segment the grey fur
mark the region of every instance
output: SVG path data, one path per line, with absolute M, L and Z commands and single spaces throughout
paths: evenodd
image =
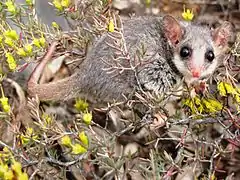
M 134 71 L 127 69 L 121 72 L 107 73 L 109 72 L 103 69 L 112 67 L 109 64 L 113 63 L 113 58 L 117 52 L 114 48 L 110 47 L 107 43 L 112 44 L 114 43 L 108 32 L 98 39 L 87 56 L 86 60 L 82 63 L 80 68 L 76 73 L 69 77 L 60 81 L 47 84 L 41 84 L 29 89 L 29 95 L 38 95 L 41 100 L 59 100 L 77 96 L 84 97 L 91 100 L 103 102 L 110 102 L 124 100 L 123 94 L 127 96 L 137 89 L 139 89 L 138 82 L 139 82 L 142 89 L 160 94 L 168 91 L 186 75 L 179 70 L 177 61 L 184 61 L 179 59 L 173 60 L 179 53 L 179 49 L 175 48 L 168 38 L 166 37 L 162 17 L 135 17 L 131 19 L 124 21 L 123 26 L 125 40 L 130 58 L 131 63 L 136 56 L 136 51 L 141 49 L 142 45 L 146 51 L 140 65 L 137 66 L 136 73 Z M 184 23 L 184 26 L 182 23 L 183 36 L 178 46 L 187 43 L 197 52 L 199 45 L 208 47 L 213 49 L 214 44 L 210 30 L 205 27 Z M 125 67 L 129 67 L 129 60 L 126 58 L 121 61 L 120 64 Z M 202 54 L 203 58 L 204 60 L 204 54 Z M 212 71 L 208 74 L 211 75 Z

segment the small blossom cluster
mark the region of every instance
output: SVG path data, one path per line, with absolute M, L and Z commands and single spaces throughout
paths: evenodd
M 67 8 L 69 8 L 70 4 L 71 4 L 71 0 L 53 0 L 52 3 L 55 8 L 59 11 L 61 12 L 62 11 Z
M 87 102 L 86 102 L 81 99 L 76 99 L 75 105 L 74 105 L 77 111 L 81 113 L 82 115 L 82 119 L 85 124 L 90 125 L 92 120 L 92 113 L 89 113 L 88 110 L 88 106 L 89 106 Z
M 7 12 L 14 16 L 18 14 L 17 13 L 19 12 L 19 10 L 14 1 L 15 0 L 7 0 L 4 4 L 3 2 L 3 6 Z M 33 5 L 33 0 L 25 0 L 26 5 L 31 6 Z
M 21 144 L 24 146 L 28 145 L 29 143 L 35 141 L 39 139 L 38 135 L 35 134 L 33 128 L 28 127 L 26 130 L 26 132 L 20 135 Z
M 194 17 L 194 15 L 193 10 L 187 9 L 186 9 L 184 5 L 183 9 L 182 16 L 185 21 L 192 21 Z
M 222 110 L 223 106 L 219 101 L 213 98 L 209 98 L 196 96 L 192 98 L 187 98 L 184 103 L 185 106 L 189 107 L 189 110 L 190 108 L 192 114 L 197 114 L 210 113 L 214 113 L 218 112 Z
M 69 135 L 66 135 L 61 138 L 61 144 L 66 147 L 71 149 L 70 150 L 71 154 L 77 155 L 81 154 L 86 153 L 89 146 L 89 141 L 88 137 L 84 131 L 78 133 L 78 138 L 73 141 L 70 137 Z M 88 112 L 88 108 L 89 106 L 87 102 L 81 99 L 76 99 L 74 107 L 80 114 L 81 112 L 83 122 L 87 125 L 90 125 L 92 120 L 92 114 Z
M 26 32 L 31 35 L 29 36 L 27 37 L 23 37 L 24 33 L 20 33 L 20 34 L 10 27 L 6 20 L 3 18 L 0 22 L 0 49 L 1 49 L 3 53 L 2 54 L 8 65 L 9 69 L 9 70 L 14 71 L 17 69 L 17 59 L 22 58 L 30 57 L 34 55 L 35 49 L 39 49 L 45 47 L 46 42 L 45 38 L 42 33 L 38 38 L 34 37 L 33 33 L 31 32 Z M 18 6 L 15 2 L 14 0 L 7 0 L 1 4 L 1 12 L 7 17 L 14 20 L 18 19 L 19 18 L 17 17 L 22 15 L 18 12 L 21 12 L 21 7 L 23 7 L 24 6 Z M 24 7 L 27 7 L 33 6 L 33 0 L 25 0 L 25 4 Z M 32 37 L 29 37 L 31 36 L 32 33 Z
M 87 152 L 87 150 L 89 145 L 89 141 L 87 136 L 83 130 L 82 132 L 78 133 L 78 139 L 76 140 L 80 141 L 80 143 L 76 142 L 73 143 L 69 135 L 66 135 L 61 138 L 61 144 L 66 147 L 71 149 L 71 154 L 75 155 L 79 155 Z
M 20 35 L 14 30 L 10 28 L 6 29 L 3 24 L 1 25 L 0 26 L 0 46 L 3 50 L 5 55 L 6 61 L 8 64 L 8 66 L 11 71 L 15 71 L 17 67 L 16 57 L 17 58 L 21 58 L 32 57 L 30 56 L 34 55 L 34 48 L 37 50 L 39 50 L 45 47 L 46 41 L 43 35 L 39 38 L 35 38 L 33 35 L 32 39 L 33 39 L 31 43 L 26 42 L 25 44 L 21 38 L 20 40 Z
M 11 108 L 9 104 L 8 99 L 9 98 L 5 97 L 4 92 L 2 86 L 1 87 L 2 97 L 0 99 L 0 103 L 3 110 L 5 112 L 9 114 L 11 110 Z
M 114 30 L 115 28 L 113 19 L 110 19 L 108 25 L 108 31 L 110 32 L 114 32 Z
M 6 6 L 6 11 L 10 13 L 12 15 L 16 15 L 18 10 L 17 9 L 17 8 L 15 4 L 12 0 L 7 0 L 4 5 Z
M 238 109 L 239 112 L 240 108 L 240 88 L 236 87 L 234 87 L 231 83 L 222 81 L 218 83 L 217 88 L 220 95 L 220 96 L 224 97 L 231 96 L 233 99 L 237 109 Z
M 22 171 L 22 167 L 21 163 L 17 162 L 14 158 L 13 154 L 11 152 L 8 148 L 4 147 L 2 151 L 0 153 L 0 179 L 9 180 L 17 179 L 20 180 L 28 180 L 28 174 Z
M 19 36 L 15 30 L 9 29 L 4 29 L 2 25 L 0 28 L 0 44 L 4 51 L 6 59 L 7 62 L 10 70 L 14 71 L 16 69 L 17 65 L 13 55 L 10 49 L 15 48 L 16 48 L 18 43 L 19 37 Z
M 224 103 L 217 100 L 213 98 L 201 97 L 197 96 L 191 97 L 193 98 L 188 98 L 184 101 L 184 105 L 190 108 L 192 114 L 212 113 L 215 113 L 220 111 L 224 109 L 223 105 Z M 220 81 L 217 86 L 218 94 L 222 97 L 232 97 L 234 105 L 235 105 L 238 111 L 240 111 L 240 105 L 239 107 L 240 101 L 240 88 L 236 87 L 231 83 L 222 81 Z

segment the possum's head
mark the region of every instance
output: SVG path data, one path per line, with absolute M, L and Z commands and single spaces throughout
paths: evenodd
M 168 15 L 163 18 L 163 25 L 165 34 L 169 42 L 173 48 L 174 53 L 172 61 L 176 68 L 184 77 L 186 82 L 190 83 L 197 80 L 201 80 L 206 78 L 210 76 L 215 70 L 222 59 L 228 46 L 228 43 L 232 34 L 232 27 L 229 22 L 225 22 L 219 27 L 214 30 L 210 30 L 209 28 L 201 26 L 194 25 L 190 23 L 179 22 L 174 18 Z

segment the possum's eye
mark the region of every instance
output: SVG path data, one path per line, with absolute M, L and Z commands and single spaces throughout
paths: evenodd
M 213 51 L 210 50 L 205 53 L 205 58 L 210 62 L 212 62 L 214 60 L 215 56 L 213 52 Z
M 190 48 L 185 46 L 186 47 L 182 47 L 180 51 L 180 56 L 183 58 L 189 57 L 191 54 L 191 49 Z

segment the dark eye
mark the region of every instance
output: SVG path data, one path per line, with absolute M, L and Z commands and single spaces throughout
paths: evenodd
M 189 57 L 191 54 L 191 49 L 188 47 L 182 47 L 180 51 L 180 56 L 184 58 Z
M 213 52 L 214 51 L 209 50 L 211 51 L 206 52 L 205 57 L 209 62 L 212 62 L 214 60 L 215 56 Z

